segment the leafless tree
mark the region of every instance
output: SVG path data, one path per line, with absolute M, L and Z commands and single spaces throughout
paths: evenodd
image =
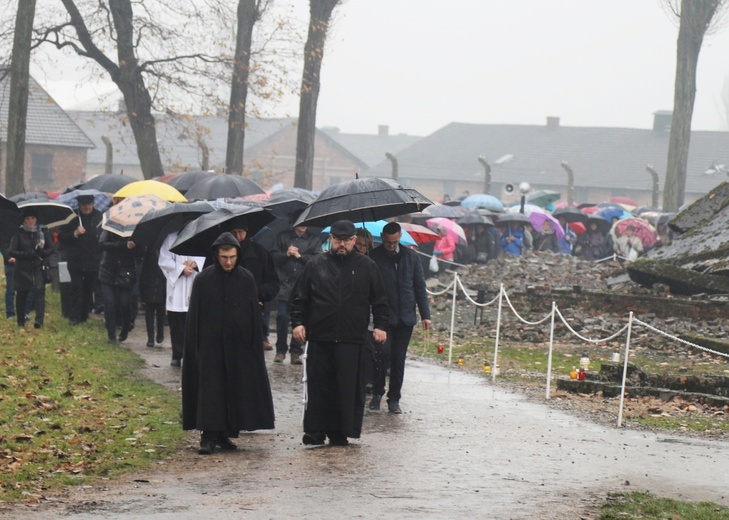
M 36 4 L 36 0 L 27 0 L 19 2 L 16 18 L 12 55 L 10 69 L 10 88 L 8 114 L 5 193 L 10 196 L 20 193 L 24 190 L 25 152 L 25 143 L 29 86 L 30 45 Z
M 690 142 L 691 126 L 696 90 L 696 75 L 699 55 L 704 37 L 712 27 L 716 27 L 726 6 L 726 0 L 664 0 L 668 10 L 679 19 L 679 31 L 677 43 L 677 64 L 676 69 L 673 113 L 669 143 L 663 205 L 664 211 L 676 212 L 683 203 L 685 194 L 686 172 Z
M 324 52 L 324 47 L 333 10 L 339 4 L 341 0 L 310 0 L 310 19 L 307 39 L 304 49 L 304 66 L 301 85 L 299 117 L 298 121 L 296 158 L 294 186 L 309 189 L 313 188 L 313 168 L 317 105 L 320 88 L 320 75 Z

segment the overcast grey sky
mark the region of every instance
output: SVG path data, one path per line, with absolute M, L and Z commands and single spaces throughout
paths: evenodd
M 337 8 L 325 54 L 317 126 L 336 126 L 347 133 L 375 133 L 379 124 L 389 125 L 390 132 L 425 136 L 451 122 L 494 124 L 544 124 L 547 116 L 559 116 L 564 126 L 608 126 L 650 128 L 654 110 L 672 110 L 677 28 L 657 0 L 522 0 L 515 2 L 500 0 L 347 0 Z M 693 128 L 699 130 L 728 130 L 722 93 L 729 69 L 729 27 L 723 27 L 705 40 L 700 58 Z M 71 95 L 67 85 L 53 82 L 45 86 L 65 109 L 79 103 L 79 93 Z M 308 22 L 308 0 L 278 0 L 294 4 L 294 10 L 303 25 Z M 297 115 L 298 101 L 292 98 L 279 104 L 274 115 Z

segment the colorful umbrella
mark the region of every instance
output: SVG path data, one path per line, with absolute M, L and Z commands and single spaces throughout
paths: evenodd
M 504 207 L 503 203 L 496 197 L 489 194 L 474 194 L 468 196 L 461 201 L 461 206 L 467 208 L 503 209 Z
M 558 240 L 564 239 L 565 231 L 561 227 L 559 221 L 550 214 L 546 212 L 531 211 L 529 215 L 529 220 L 536 231 L 541 233 L 545 221 L 549 221 L 555 231 Z
M 384 227 L 389 222 L 384 220 L 378 220 L 380 221 L 368 222 L 354 222 L 356 228 L 363 228 L 370 232 L 373 238 L 377 242 L 381 242 L 382 231 Z M 403 228 L 401 236 L 400 243 L 406 246 L 416 246 L 417 244 L 413 237 Z M 326 228 L 322 229 L 322 233 L 327 234 L 331 231 L 328 225 Z
M 55 201 L 66 204 L 75 210 L 78 210 L 78 202 L 77 198 L 80 196 L 94 196 L 94 208 L 103 213 L 112 206 L 113 202 L 111 198 L 107 194 L 95 189 L 77 189 L 58 195 Z
M 461 226 L 455 222 L 446 218 L 437 217 L 435 218 L 431 218 L 426 221 L 427 226 L 432 229 L 436 229 L 438 227 L 442 227 L 449 233 L 453 235 L 457 242 L 467 244 L 467 238 L 465 232 Z
M 154 180 L 143 180 L 133 182 L 126 185 L 114 193 L 114 198 L 124 198 L 139 195 L 151 194 L 169 202 L 186 202 L 187 200 L 179 191 L 168 184 Z
M 159 210 L 169 205 L 169 203 L 156 195 L 150 194 L 129 196 L 105 212 L 102 221 L 102 228 L 123 237 L 131 237 L 135 227 L 145 214 L 153 210 Z
M 399 224 L 404 231 L 407 231 L 417 244 L 422 244 L 430 242 L 434 242 L 439 239 L 439 235 L 424 226 L 412 223 L 400 222 Z
M 613 225 L 610 232 L 614 240 L 623 235 L 627 227 L 631 225 L 635 228 L 635 234 L 642 242 L 644 249 L 647 249 L 655 245 L 657 238 L 655 228 L 645 221 L 639 218 L 632 217 L 630 218 L 625 218 L 616 222 Z
M 611 222 L 613 218 L 624 219 L 633 217 L 633 215 L 625 210 L 620 206 L 606 206 L 608 207 L 603 207 L 597 210 L 594 214 L 602 217 L 609 222 Z

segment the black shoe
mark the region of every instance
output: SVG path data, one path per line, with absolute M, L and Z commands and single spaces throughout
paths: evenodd
M 164 336 L 160 335 L 158 337 L 157 335 L 156 342 L 159 344 L 163 343 L 164 339 Z
M 42 328 L 43 324 L 38 322 L 34 322 L 34 327 L 35 329 L 39 329 Z
M 170 365 L 170 366 L 175 367 L 181 367 L 181 360 L 177 359 L 172 359 Z
M 232 442 L 227 436 L 221 435 L 216 442 L 216 446 L 223 450 L 237 450 L 237 445 Z
M 210 455 L 214 453 L 215 449 L 215 442 L 211 440 L 204 440 L 206 441 L 201 441 L 200 446 L 198 453 L 201 455 Z
M 323 445 L 325 441 L 325 435 L 319 432 L 305 432 L 302 441 L 304 445 L 315 446 L 319 445 Z
M 375 394 L 373 394 L 372 398 L 369 405 L 369 410 L 375 411 L 379 411 L 381 402 L 382 396 Z
M 119 335 L 118 340 L 120 343 L 126 341 L 128 337 L 128 330 L 124 329 L 122 329 Z
M 347 437 L 340 432 L 329 432 L 327 435 L 329 439 L 329 444 L 336 446 L 345 446 L 349 444 Z
M 116 344 L 117 342 L 117 341 L 116 337 L 108 337 L 107 342 L 110 344 Z
M 402 411 L 399 405 L 399 401 L 389 401 L 388 404 L 388 409 L 389 413 L 398 414 L 402 414 Z
M 153 348 L 154 346 L 154 342 L 152 340 L 148 340 L 146 344 L 146 347 Z

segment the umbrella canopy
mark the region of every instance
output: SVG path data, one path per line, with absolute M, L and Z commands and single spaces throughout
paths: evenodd
M 346 181 L 326 188 L 319 195 L 302 213 L 294 225 L 326 226 L 340 219 L 363 222 L 380 220 L 410 213 L 418 212 L 434 203 L 415 190 L 403 185 L 392 179 L 380 178 L 357 178 L 350 181 Z
M 494 224 L 492 219 L 486 216 L 475 213 L 468 213 L 460 217 L 456 222 L 461 226 L 478 224 L 489 225 L 493 226 Z
M 131 238 L 136 244 L 152 248 L 156 241 L 164 239 L 170 233 L 182 229 L 186 221 L 193 217 L 214 211 L 213 205 L 205 201 L 185 202 L 173 203 L 163 208 L 150 211 L 142 216 L 132 232 Z
M 503 209 L 504 205 L 498 198 L 489 194 L 474 194 L 468 196 L 461 201 L 461 206 L 467 208 L 484 208 L 488 209 L 492 208 L 499 209 Z
M 112 206 L 113 202 L 111 198 L 107 194 L 95 189 L 78 189 L 60 194 L 56 199 L 57 202 L 66 204 L 75 210 L 78 210 L 78 196 L 94 196 L 94 208 L 103 213 Z
M 131 237 L 135 227 L 144 215 L 151 211 L 166 207 L 169 203 L 156 195 L 150 194 L 142 194 L 128 197 L 106 211 L 102 220 L 102 229 L 112 232 L 123 237 Z
M 440 204 L 433 204 L 422 211 L 423 215 L 429 217 L 434 218 L 432 217 L 441 218 L 439 217 L 448 218 L 457 218 L 463 215 L 464 213 L 463 209 L 459 206 L 452 206 Z
M 579 235 L 582 234 L 586 232 L 586 228 L 584 224 L 581 222 L 572 222 L 567 224 L 570 230 L 571 229 L 575 234 Z
M 375 242 L 382 242 L 381 238 L 383 227 L 389 223 L 386 219 L 373 222 L 355 222 L 354 224 L 357 229 L 363 228 L 370 232 Z M 413 237 L 406 230 L 402 229 L 400 243 L 406 246 L 416 246 L 417 244 Z M 321 232 L 327 234 L 331 231 L 328 225 L 325 229 L 324 227 Z
M 105 193 L 115 193 L 124 186 L 130 183 L 137 181 L 138 179 L 122 174 L 102 174 L 94 177 L 85 182 L 78 188 L 89 189 L 96 189 Z
M 48 194 L 44 192 L 33 191 L 31 192 L 25 192 L 14 195 L 8 199 L 12 201 L 18 203 L 26 201 L 41 200 L 51 200 L 51 198 Z
M 164 200 L 170 202 L 185 202 L 188 200 L 180 192 L 168 184 L 154 180 L 143 180 L 133 182 L 126 185 L 114 193 L 114 198 L 123 198 L 140 195 L 150 194 L 155 195 Z
M 604 218 L 598 215 L 592 214 L 588 216 L 586 225 L 588 228 L 591 223 L 596 223 L 598 229 L 602 234 L 606 234 L 610 231 L 611 227 L 611 223 Z
M 555 231 L 558 240 L 564 239 L 565 232 L 562 228 L 558 220 L 549 213 L 545 211 L 532 211 L 529 215 L 529 219 L 535 230 L 541 233 L 545 221 L 549 221 Z
M 635 234 L 642 242 L 644 249 L 647 249 L 655 245 L 657 238 L 655 228 L 645 221 L 639 218 L 632 217 L 630 218 L 625 218 L 614 223 L 610 231 L 613 238 L 615 240 L 624 234 L 627 227 L 631 225 L 635 228 Z
M 609 202 L 618 204 L 628 211 L 634 210 L 639 205 L 634 201 L 626 197 L 621 197 L 617 196 L 609 198 Z
M 531 204 L 536 205 L 543 208 L 561 198 L 561 193 L 555 191 L 547 190 L 538 190 L 531 193 L 526 196 L 526 201 Z
M 519 223 L 523 224 L 530 223 L 529 217 L 525 214 L 517 212 L 508 212 L 498 216 L 498 224 L 504 223 L 508 224 Z
M 261 229 L 276 218 L 268 209 L 259 207 L 241 206 L 237 208 L 223 208 L 204 214 L 187 224 L 182 230 L 170 249 L 174 253 L 182 255 L 207 256 L 212 245 L 221 233 L 246 226 L 248 231 L 248 235 L 252 237 Z
M 586 223 L 588 219 L 587 215 L 580 210 L 574 207 L 564 207 L 556 209 L 552 212 L 552 216 L 556 218 L 562 217 L 565 221 L 569 223 L 576 222 Z
M 461 226 L 455 222 L 446 218 L 437 217 L 426 220 L 426 224 L 432 229 L 435 229 L 439 227 L 443 228 L 455 238 L 457 242 L 463 243 L 467 243 L 467 238 L 465 232 Z
M 625 210 L 619 206 L 612 207 L 611 205 L 607 207 L 603 207 L 597 210 L 594 214 L 602 217 L 609 222 L 611 222 L 613 218 L 623 219 L 633 217 L 633 215 Z
M 5 250 L 9 245 L 10 240 L 17 231 L 22 222 L 22 215 L 15 202 L 0 194 L 0 249 Z
M 425 226 L 411 223 L 401 222 L 399 224 L 403 230 L 408 232 L 415 242 L 420 245 L 425 243 L 438 241 L 439 235 Z
M 195 184 L 200 181 L 216 175 L 214 172 L 204 171 L 191 171 L 178 174 L 166 175 L 159 179 L 162 182 L 164 182 L 178 190 L 181 194 L 186 195 L 187 191 Z
M 288 218 L 294 213 L 298 211 L 302 211 L 316 199 L 317 195 L 312 191 L 301 188 L 291 187 L 293 188 L 285 188 L 271 193 L 269 200 L 265 207 L 275 214 L 278 218 Z
M 38 215 L 38 223 L 44 225 L 49 228 L 60 226 L 67 224 L 77 216 L 74 210 L 69 206 L 65 204 L 50 200 L 39 200 L 30 200 L 18 203 L 18 207 L 21 211 L 26 208 L 34 208 Z
M 248 195 L 266 193 L 260 186 L 250 179 L 239 175 L 227 174 L 216 174 L 212 176 L 204 178 L 191 186 L 186 193 L 188 200 L 211 200 L 221 198 L 229 198 L 242 197 Z

